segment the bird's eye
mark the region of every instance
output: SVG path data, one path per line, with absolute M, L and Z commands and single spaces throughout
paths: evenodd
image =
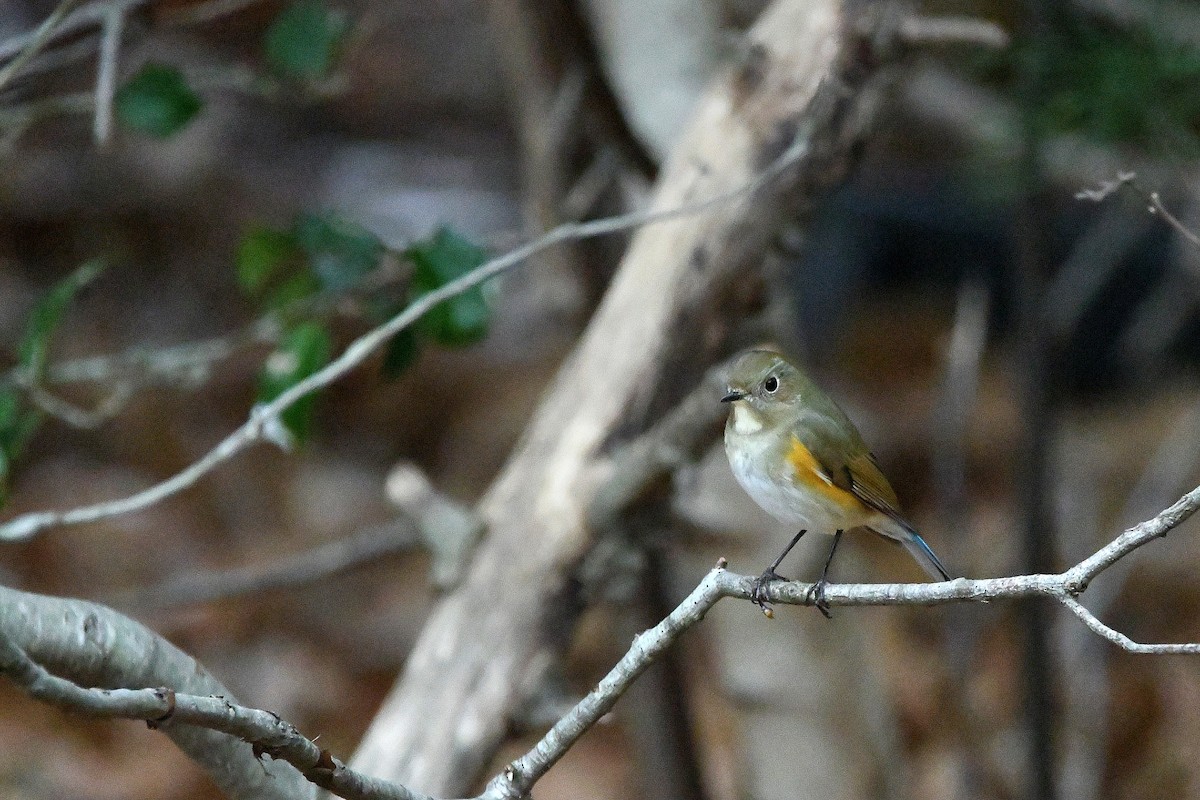
M 763 385 L 765 390 L 768 394 L 774 394 L 777 390 L 779 386 L 778 379 L 772 375 L 765 380 Z

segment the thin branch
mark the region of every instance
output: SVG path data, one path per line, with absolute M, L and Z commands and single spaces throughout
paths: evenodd
M 31 35 L 8 64 L 0 72 L 0 90 L 4 89 L 24 66 L 35 57 L 51 38 L 68 13 L 78 4 L 80 0 L 63 0 Z
M 167 25 L 182 27 L 205 23 L 221 17 L 231 15 L 251 6 L 262 2 L 264 0 L 209 0 L 205 2 L 195 3 L 184 5 L 173 5 L 162 10 L 161 15 L 162 22 Z
M 118 55 L 125 22 L 126 8 L 121 4 L 115 3 L 107 9 L 102 26 L 102 34 L 95 92 L 95 111 L 93 125 L 93 137 L 96 144 L 101 147 L 107 144 L 111 136 L 113 124 L 113 107 L 118 69 Z
M 400 553 L 412 550 L 419 540 L 418 528 L 406 520 L 398 519 L 389 523 L 365 528 L 347 537 L 260 565 L 243 566 L 225 570 L 200 571 L 192 570 L 179 577 L 154 586 L 133 590 L 113 598 L 112 605 L 141 611 L 212 602 L 272 590 L 305 586 Z
M 1066 595 L 1055 598 L 1063 605 L 1075 614 L 1089 629 L 1127 651 L 1142 654 L 1200 654 L 1200 643 L 1162 644 L 1147 644 L 1139 643 L 1106 625 L 1097 618 L 1085 607 L 1075 599 Z
M 1006 30 L 992 21 L 978 17 L 968 16 L 942 15 L 936 16 L 914 15 L 903 20 L 900 26 L 899 35 L 905 43 L 915 46 L 928 46 L 965 45 L 1000 51 L 1010 45 L 1010 36 Z
M 754 179 L 739 187 L 698 202 L 665 209 L 653 208 L 587 222 L 563 224 L 511 252 L 490 260 L 474 270 L 417 299 L 399 314 L 353 341 L 339 357 L 320 370 L 296 384 L 270 402 L 253 408 L 248 420 L 197 461 L 162 482 L 127 497 L 63 511 L 32 512 L 15 517 L 0 526 L 0 540 L 25 540 L 53 526 L 83 524 L 144 509 L 195 484 L 201 477 L 254 444 L 263 441 L 280 415 L 302 398 L 344 377 L 401 331 L 409 327 L 431 308 L 523 263 L 527 258 L 562 242 L 577 241 L 696 214 L 747 197 L 795 164 L 808 150 L 808 128 L 802 129 L 788 148 Z
M 728 412 L 716 400 L 724 391 L 724 382 L 729 364 L 723 363 L 708 370 L 698 386 L 647 432 L 615 451 L 612 457 L 611 477 L 598 489 L 587 511 L 588 524 L 599 529 L 611 529 L 617 525 L 620 515 L 662 481 L 686 464 L 695 462 L 713 439 Z
M 121 6 L 126 16 L 139 8 L 151 4 L 153 0 L 94 0 L 83 5 L 52 26 L 39 49 L 51 43 L 73 37 L 97 27 L 102 27 L 107 14 L 113 6 Z M 218 17 L 234 13 L 263 0 L 209 0 L 180 7 L 165 8 L 161 12 L 161 18 L 164 24 L 181 26 L 207 22 Z M 31 32 L 23 32 L 0 42 L 0 63 L 16 58 L 30 46 L 42 30 L 43 26 Z
M 72 427 L 85 430 L 90 430 L 98 428 L 117 415 L 127 404 L 135 392 L 129 383 L 121 383 L 92 409 L 79 407 L 36 385 L 26 385 L 22 386 L 32 404 L 42 412 Z
M 98 716 L 143 719 L 165 729 L 180 723 L 230 734 L 253 744 L 255 754 L 266 754 L 292 764 L 308 780 L 340 796 L 357 800 L 431 800 L 402 786 L 355 773 L 273 713 L 240 706 L 225 698 L 174 693 L 172 689 L 88 689 L 48 671 L 18 645 L 11 632 L 0 628 L 0 670 L 37 699 Z M 986 601 L 1041 596 L 1053 598 L 1081 619 L 1092 631 L 1130 652 L 1153 654 L 1200 654 L 1200 643 L 1172 644 L 1139 644 L 1101 622 L 1075 599 L 1093 578 L 1125 556 L 1184 522 L 1200 505 L 1199 486 L 1157 516 L 1125 531 L 1101 550 L 1063 573 L 974 580 L 962 578 L 938 583 L 830 585 L 824 597 L 831 606 L 932 605 L 955 601 Z M 687 630 L 698 623 L 722 597 L 750 599 L 756 583 L 754 576 L 729 573 L 723 559 L 665 619 L 635 638 L 630 649 L 590 693 L 556 723 L 530 751 L 508 765 L 475 800 L 521 800 L 586 731 L 596 724 L 649 666 Z M 813 605 L 812 584 L 776 581 L 761 590 L 770 603 Z M 97 625 L 98 615 L 117 620 L 120 616 L 106 609 L 88 611 L 84 628 Z M 97 606 L 75 601 L 51 600 L 56 603 L 77 604 L 76 617 Z
M 1200 236 L 1185 225 L 1164 205 L 1158 192 L 1147 190 L 1138 182 L 1136 172 L 1120 172 L 1115 180 L 1102 182 L 1096 188 L 1081 190 L 1075 194 L 1075 199 L 1096 202 L 1102 202 L 1125 187 L 1129 188 L 1148 204 L 1148 211 L 1152 214 L 1157 214 L 1194 247 L 1200 249 Z
M 1047 596 L 1062 602 L 1098 633 L 1131 652 L 1200 654 L 1200 644 L 1140 645 L 1103 625 L 1073 599 L 1092 578 L 1132 551 L 1178 526 L 1200 507 L 1200 486 L 1155 517 L 1130 529 L 1088 559 L 1064 573 L 977 580 L 960 579 L 940 583 L 836 585 L 827 588 L 825 597 L 831 605 L 931 605 L 957 600 L 984 602 L 995 599 Z M 535 783 L 565 754 L 578 738 L 608 712 L 630 684 L 686 630 L 700 621 L 714 604 L 723 597 L 750 599 L 756 578 L 727 572 L 723 559 L 659 625 L 635 638 L 629 651 L 598 685 L 564 717 L 525 755 L 515 761 L 489 783 L 479 800 L 518 800 L 528 795 Z M 804 605 L 813 605 L 812 584 L 793 582 L 770 583 L 764 590 L 771 602 Z
M 1072 597 L 1081 594 L 1095 576 L 1137 548 L 1156 538 L 1161 538 L 1192 515 L 1200 505 L 1200 487 L 1197 487 L 1153 518 L 1128 529 L 1108 545 L 1064 574 L 1068 579 L 1065 589 Z

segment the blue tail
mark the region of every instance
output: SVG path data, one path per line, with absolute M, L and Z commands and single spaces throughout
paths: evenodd
M 952 580 L 950 574 L 935 553 L 916 531 L 909 528 L 907 532 L 910 535 L 902 540 L 903 545 L 932 578 L 943 580 Z

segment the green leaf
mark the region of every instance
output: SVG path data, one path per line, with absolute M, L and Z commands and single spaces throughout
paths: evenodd
M 388 344 L 382 366 L 382 373 L 385 379 L 390 380 L 395 379 L 405 371 L 414 363 L 419 352 L 420 344 L 416 333 L 413 329 L 408 328 L 395 335 Z
M 128 128 L 159 138 L 166 138 L 176 133 L 188 124 L 202 108 L 203 102 L 188 85 L 182 73 L 172 66 L 148 62 L 139 72 L 117 91 L 114 100 L 114 110 L 119 121 Z
M 32 308 L 17 348 L 19 363 L 26 372 L 29 382 L 34 385 L 40 383 L 46 371 L 50 343 L 63 318 L 79 291 L 96 278 L 106 266 L 100 259 L 85 263 L 53 286 Z M 23 392 L 15 388 L 0 390 L 0 507 L 6 502 L 13 463 L 21 454 L 43 420 L 43 412 L 28 406 Z
M 278 76 L 303 81 L 317 80 L 329 75 L 349 27 L 344 14 L 328 9 L 322 0 L 298 0 L 278 15 L 265 34 L 264 44 L 267 61 Z
M 261 404 L 270 402 L 299 382 L 317 371 L 329 362 L 333 346 L 332 337 L 326 329 L 313 322 L 306 322 L 298 325 L 288 332 L 273 353 L 269 356 L 260 373 L 257 401 Z M 280 416 L 282 423 L 295 440 L 302 443 L 308 439 L 312 428 L 316 398 L 314 394 L 310 394 L 297 401 Z
M 42 413 L 35 409 L 27 408 L 20 393 L 14 389 L 0 391 L 0 450 L 11 459 L 17 458 L 23 451 L 25 446 L 43 419 Z
M 33 383 L 40 382 L 46 367 L 48 350 L 51 338 L 78 292 L 97 277 L 106 266 L 102 260 L 91 260 L 55 284 L 51 288 L 32 309 L 18 347 L 18 355 L 21 366 L 27 370 Z
M 486 251 L 448 228 L 441 228 L 428 240 L 411 246 L 406 254 L 413 262 L 415 267 L 413 281 L 414 299 L 437 289 L 482 265 L 487 259 Z M 443 345 L 460 346 L 475 342 L 485 336 L 490 317 L 490 309 L 482 286 L 476 286 L 437 305 L 424 316 L 419 324 L 421 330 Z
M 298 257 L 299 249 L 295 237 L 292 233 L 262 226 L 258 226 L 248 231 L 241 239 L 236 256 L 238 281 L 244 292 L 252 296 L 261 295 L 272 280 L 276 278 L 284 266 Z
M 337 292 L 344 291 L 355 285 L 362 277 L 376 268 L 386 248 L 376 236 L 365 229 L 334 214 L 323 215 L 303 214 L 297 217 L 293 227 L 293 233 L 299 245 L 308 257 L 311 270 L 324 289 Z
M 7 503 L 13 462 L 20 456 L 28 442 L 42 422 L 43 414 L 35 409 L 26 408 L 21 394 L 15 389 L 0 390 L 0 508 Z
M 316 278 L 308 272 L 297 272 L 284 280 L 277 286 L 267 293 L 263 301 L 263 306 L 267 309 L 275 311 L 287 311 L 292 304 L 311 296 L 321 289 Z
M 3 508 L 7 503 L 10 495 L 11 473 L 11 461 L 7 455 L 0 449 L 0 508 Z

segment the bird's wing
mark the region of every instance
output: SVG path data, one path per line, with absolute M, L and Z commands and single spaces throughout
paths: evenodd
M 872 454 L 865 452 L 847 461 L 845 469 L 849 482 L 849 490 L 867 505 L 898 521 L 903 521 L 897 497 L 890 484 L 880 470 Z
M 902 521 L 898 500 L 890 484 L 879 468 L 874 458 L 848 419 L 841 425 L 836 424 L 837 420 L 809 417 L 799 437 L 832 484 L 852 494 L 866 505 L 898 521 Z

